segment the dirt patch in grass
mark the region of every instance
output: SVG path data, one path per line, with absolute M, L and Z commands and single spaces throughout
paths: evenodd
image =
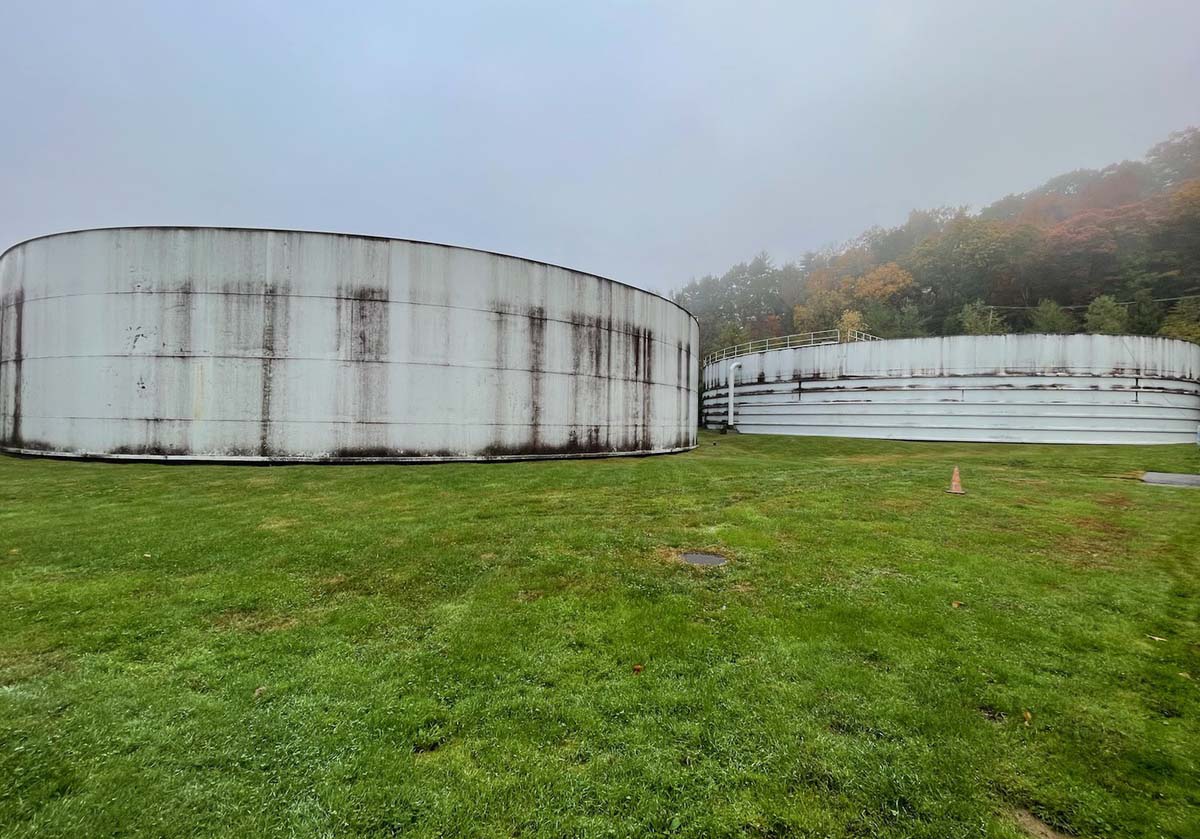
M 1057 830 L 1044 822 L 1030 811 L 1021 808 L 1014 811 L 1014 818 L 1021 830 L 1034 839 L 1071 839 L 1070 835 Z
M 986 719 L 994 723 L 1002 723 L 1007 719 L 1007 715 L 1002 711 L 988 705 L 983 705 L 978 708 L 979 713 Z
M 1092 517 L 1081 517 L 1073 520 L 1074 525 L 1083 531 L 1118 538 L 1125 538 L 1129 536 L 1129 530 L 1109 519 L 1104 519 Z
M 659 560 L 665 562 L 682 564 L 681 556 L 682 551 L 678 549 L 665 547 L 660 547 L 655 549 L 655 557 Z
M 256 610 L 236 609 L 220 613 L 212 621 L 213 628 L 222 631 L 233 631 L 253 633 L 267 633 L 291 629 L 299 624 L 299 620 L 292 616 L 274 612 L 267 612 Z
M 1119 493 L 1107 493 L 1096 497 L 1098 502 L 1106 506 L 1124 510 L 1131 509 L 1134 505 L 1131 499 L 1124 495 Z
M 28 681 L 55 671 L 64 671 L 68 666 L 68 657 L 60 651 L 55 650 L 40 652 L 24 652 L 17 650 L 0 651 L 0 686 L 8 686 Z
M 350 576 L 342 572 L 317 579 L 315 594 L 316 598 L 324 598 L 342 596 L 356 596 L 360 597 L 374 595 L 386 590 L 388 586 L 384 585 L 378 575 L 367 573 L 357 573 Z
M 1071 520 L 1071 530 L 1056 537 L 1051 555 L 1059 557 L 1071 564 L 1082 568 L 1112 569 L 1119 566 L 1113 559 L 1127 549 L 1133 535 L 1130 530 L 1110 520 L 1092 517 L 1080 517 Z

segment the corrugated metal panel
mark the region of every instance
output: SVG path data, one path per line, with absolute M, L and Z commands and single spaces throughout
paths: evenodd
M 8 450 L 111 456 L 265 460 L 376 460 L 479 459 L 668 452 L 695 446 L 698 327 L 693 317 L 662 297 L 591 275 L 514 257 L 426 243 L 319 233 L 198 228 L 132 228 L 77 232 L 30 240 L 0 256 L 0 439 Z
M 735 387 L 735 424 L 741 432 L 922 440 L 1072 443 L 1194 443 L 1200 423 L 1200 346 L 1170 339 L 1136 336 L 1070 335 L 1011 335 L 913 339 L 779 350 L 742 356 Z M 705 368 L 704 421 L 715 428 L 726 420 L 727 380 L 730 358 Z

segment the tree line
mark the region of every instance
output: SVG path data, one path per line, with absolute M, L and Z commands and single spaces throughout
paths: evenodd
M 800 261 L 777 265 L 766 254 L 688 284 L 671 296 L 699 318 L 703 353 L 748 340 L 834 328 L 863 330 L 884 338 L 1017 332 L 1157 334 L 1200 342 L 1200 129 L 1193 127 L 1173 134 L 1149 150 L 1142 161 L 1124 161 L 1098 170 L 1082 169 L 1059 176 L 1028 192 L 1007 196 L 974 214 L 964 206 L 912 211 L 905 223 L 893 228 L 874 227 L 838 247 L 806 253 Z

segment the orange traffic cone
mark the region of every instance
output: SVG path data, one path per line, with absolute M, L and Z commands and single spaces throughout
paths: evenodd
M 952 476 L 950 488 L 945 491 L 950 494 L 963 495 L 967 493 L 962 486 L 960 477 L 959 468 L 955 466 Z

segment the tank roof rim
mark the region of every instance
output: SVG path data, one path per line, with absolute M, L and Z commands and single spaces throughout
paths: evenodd
M 334 231 L 263 227 L 245 227 L 214 225 L 114 225 L 63 230 L 31 237 L 14 243 L 0 252 L 0 259 L 18 247 L 40 240 L 81 233 L 132 230 L 160 230 L 211 231 L 309 234 L 424 245 L 471 252 L 517 260 L 586 276 L 638 291 L 669 303 L 684 313 L 698 326 L 698 320 L 695 315 L 680 304 L 666 296 L 637 286 L 592 272 L 522 256 L 480 248 L 409 238 Z

